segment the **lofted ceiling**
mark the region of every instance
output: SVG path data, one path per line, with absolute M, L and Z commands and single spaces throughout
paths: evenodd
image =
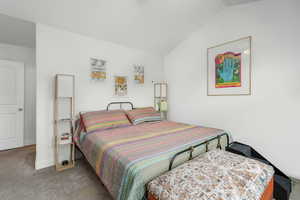
M 20 20 L 15 18 L 0 14 L 0 43 L 3 43 L 15 45 L 28 47 L 33 48 L 35 47 L 35 24 L 31 22 Z
M 207 20 L 228 6 L 255 1 L 258 0 L 0 0 L 0 13 L 37 23 L 41 23 L 54 26 L 95 38 L 121 44 L 130 47 L 140 49 L 161 55 L 165 54 L 173 48 L 189 34 L 205 24 Z

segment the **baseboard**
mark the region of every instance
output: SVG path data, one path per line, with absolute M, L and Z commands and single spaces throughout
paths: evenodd
M 28 145 L 15 148 L 9 149 L 0 150 L 0 152 L 10 151 L 17 150 L 21 150 L 31 148 L 36 148 L 36 145 L 34 144 L 30 145 Z
M 29 144 L 31 145 L 26 145 L 22 147 L 16 149 L 23 149 L 32 148 L 36 148 L 36 144 Z
M 35 165 L 35 169 L 38 170 L 49 167 L 54 166 L 54 161 L 52 160 L 36 160 Z

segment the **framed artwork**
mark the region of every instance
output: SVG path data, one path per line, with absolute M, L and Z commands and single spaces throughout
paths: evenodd
M 125 76 L 115 76 L 115 95 L 118 96 L 126 96 L 127 94 L 127 77 Z
M 228 42 L 223 44 L 208 48 L 207 55 L 207 95 L 210 96 L 251 95 L 251 41 L 252 39 L 251 36 L 243 38 L 237 40 Z
M 144 67 L 139 65 L 135 65 L 134 68 L 134 81 L 138 84 L 144 84 Z
M 90 75 L 93 80 L 105 80 L 106 78 L 106 61 L 104 60 L 94 58 L 90 58 L 91 71 L 91 75 Z

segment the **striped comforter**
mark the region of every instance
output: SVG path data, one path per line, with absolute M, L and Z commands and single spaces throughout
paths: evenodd
M 86 133 L 78 131 L 75 137 L 76 144 L 82 151 L 86 158 L 93 168 L 114 199 L 121 200 L 126 199 L 135 200 L 139 200 L 143 198 L 145 193 L 145 185 L 151 180 L 166 171 L 171 157 L 177 152 L 216 136 L 225 132 L 219 129 L 209 128 L 168 121 L 161 121 L 159 122 L 143 123 L 138 125 Z

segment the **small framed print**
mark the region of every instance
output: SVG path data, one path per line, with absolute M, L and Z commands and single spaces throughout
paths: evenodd
M 114 77 L 115 79 L 115 95 L 120 97 L 121 96 L 126 96 L 127 94 L 127 77 L 125 76 L 116 76 Z
M 90 58 L 91 72 L 90 77 L 94 80 L 105 80 L 107 75 L 106 74 L 106 66 L 105 66 L 107 62 L 104 60 L 94 58 Z
M 135 83 L 140 84 L 144 84 L 144 66 L 136 65 L 134 67 L 134 79 Z
M 207 49 L 207 95 L 210 96 L 251 95 L 251 42 L 252 38 L 250 36 L 233 41 L 232 41 L 212 47 Z

